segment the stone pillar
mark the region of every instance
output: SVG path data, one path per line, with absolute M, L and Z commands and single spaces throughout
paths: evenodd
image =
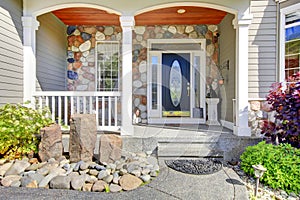
M 120 19 L 121 24 L 123 32 L 122 55 L 122 81 L 121 79 L 122 85 L 122 119 L 121 134 L 124 135 L 133 135 L 134 131 L 132 123 L 132 114 L 133 116 L 132 109 L 132 55 L 132 30 L 135 24 L 133 16 L 121 16 Z
M 236 62 L 236 102 L 235 106 L 236 114 L 236 123 L 234 126 L 234 134 L 240 136 L 251 136 L 251 131 L 248 125 L 248 45 L 248 39 L 249 35 L 248 32 L 250 23 L 251 25 L 252 15 L 244 15 L 241 19 L 240 18 L 235 26 L 236 30 L 236 43 L 237 47 L 236 56 L 237 61 Z
M 36 59 L 35 55 L 36 47 L 36 30 L 38 29 L 39 23 L 36 19 L 36 18 L 29 16 L 25 16 L 27 17 L 22 17 L 23 32 L 24 54 L 24 67 L 23 72 L 24 76 L 23 80 L 24 88 L 23 86 L 24 98 L 23 96 L 24 102 L 29 100 L 33 103 L 34 103 L 33 94 L 35 92 L 36 84 Z
M 73 162 L 77 162 L 81 160 L 86 161 L 92 161 L 95 146 L 97 137 L 97 133 L 96 116 L 95 114 L 75 114 L 71 116 L 70 127 L 70 134 L 69 147 L 70 161 Z
M 218 121 L 218 113 L 217 106 L 219 102 L 219 98 L 206 98 L 206 100 L 208 111 L 208 120 L 206 122 L 207 125 L 220 125 L 220 123 Z
M 40 131 L 41 135 L 41 141 L 39 145 L 39 153 L 38 151 L 39 157 L 42 162 L 47 161 L 51 158 L 53 158 L 57 159 L 61 157 L 63 153 L 62 137 L 62 133 L 60 125 L 56 124 L 54 124 L 44 128 L 43 127 Z

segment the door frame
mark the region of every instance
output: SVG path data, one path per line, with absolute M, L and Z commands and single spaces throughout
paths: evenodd
M 147 74 L 147 109 L 148 113 L 147 118 L 149 124 L 189 124 L 204 124 L 206 120 L 206 105 L 205 101 L 206 87 L 206 51 L 205 53 L 206 45 L 206 39 L 148 39 Z M 162 79 L 162 53 L 186 53 L 190 54 L 190 86 L 191 84 L 190 93 L 190 117 L 162 117 L 162 91 L 161 87 Z M 193 108 L 195 108 L 195 82 L 194 78 L 196 57 L 199 57 L 200 87 L 200 102 L 199 106 L 203 109 L 203 118 L 193 117 Z M 200 44 L 200 50 L 190 49 L 192 50 L 152 50 L 151 48 L 153 44 L 176 44 Z M 152 63 L 151 61 L 152 57 L 157 57 L 157 78 L 156 76 L 157 84 L 157 106 L 154 110 L 152 107 Z

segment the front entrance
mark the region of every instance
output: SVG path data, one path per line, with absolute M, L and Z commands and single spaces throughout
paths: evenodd
M 205 39 L 192 40 L 188 39 L 178 39 L 155 40 L 150 40 L 150 47 L 148 57 L 148 68 L 147 72 L 148 76 L 148 93 L 147 98 L 148 106 L 148 124 L 184 124 L 188 123 L 193 124 L 198 123 L 205 123 L 205 71 L 206 67 L 205 44 Z
M 162 115 L 164 117 L 190 117 L 190 53 L 181 53 L 177 54 L 173 53 L 163 53 L 162 56 L 162 110 L 163 108 Z

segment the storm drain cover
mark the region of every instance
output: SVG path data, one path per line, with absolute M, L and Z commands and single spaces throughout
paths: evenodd
M 194 174 L 198 175 L 207 174 L 211 174 L 217 172 L 222 169 L 222 162 L 217 160 L 202 158 L 204 159 L 186 160 L 180 160 L 182 159 L 176 160 L 165 160 L 166 165 L 171 168 L 177 171 L 189 174 Z

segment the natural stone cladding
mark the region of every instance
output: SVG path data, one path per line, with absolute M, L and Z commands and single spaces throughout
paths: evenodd
M 39 162 L 36 158 L 11 161 L 0 159 L 0 185 L 7 187 L 47 188 L 54 189 L 69 189 L 83 191 L 101 192 L 106 191 L 115 192 L 133 190 L 145 183 L 147 183 L 157 176 L 159 172 L 159 166 L 156 158 L 146 153 L 129 153 L 123 152 L 121 159 L 109 164 L 90 161 L 90 162 L 81 161 L 77 162 L 70 162 L 64 155 L 57 159 L 51 158 L 47 161 L 43 162 Z
M 149 39 L 206 39 L 206 77 L 209 77 L 213 80 L 219 78 L 219 72 L 217 67 L 219 58 L 218 26 L 214 25 L 158 25 L 156 26 L 135 26 L 133 32 L 133 51 L 132 70 L 133 78 L 132 82 L 133 88 L 133 110 L 137 108 L 140 110 L 140 115 L 142 122 L 146 122 L 147 116 L 147 53 L 148 49 L 147 44 Z M 120 51 L 121 53 L 122 33 L 122 29 L 118 26 L 91 26 L 82 25 L 78 26 L 67 26 L 67 37 L 68 45 L 67 58 L 68 64 L 67 68 L 68 72 L 68 91 L 96 91 L 95 84 L 95 46 L 97 41 L 120 41 Z

